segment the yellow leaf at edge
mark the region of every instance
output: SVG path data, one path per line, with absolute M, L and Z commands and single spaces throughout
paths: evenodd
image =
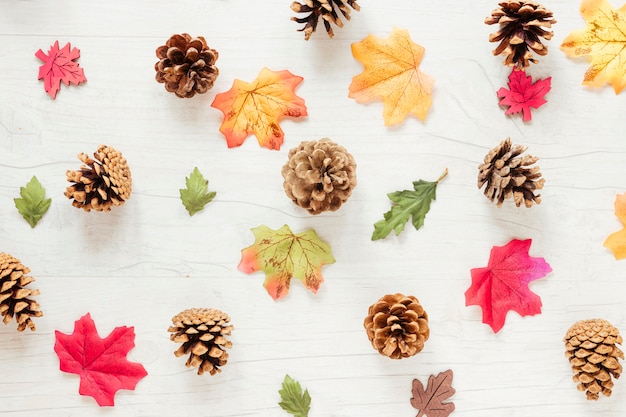
M 623 228 L 623 229 L 610 235 L 604 242 L 605 247 L 612 251 L 612 252 L 617 260 L 626 258 L 626 227 Z M 624 226 L 626 224 L 626 193 L 617 196 L 614 204 L 615 208 L 615 214 Z

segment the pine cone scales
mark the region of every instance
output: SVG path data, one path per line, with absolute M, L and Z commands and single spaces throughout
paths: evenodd
M 573 380 L 578 383 L 578 390 L 586 392 L 587 400 L 598 400 L 600 392 L 606 396 L 610 396 L 614 385 L 612 378 L 619 379 L 623 368 L 618 359 L 624 359 L 624 353 L 615 345 L 624 343 L 619 330 L 604 319 L 594 319 L 576 322 L 568 331 L 564 339 L 566 350 L 566 354 L 571 364 L 574 375 Z
M 339 27 L 343 27 L 343 23 L 340 18 L 336 9 L 338 9 L 347 20 L 350 20 L 350 10 L 348 6 L 359 12 L 360 8 L 356 0 L 304 0 L 304 4 L 294 1 L 291 5 L 291 9 L 297 13 L 310 13 L 307 16 L 302 18 L 292 17 L 290 20 L 306 24 L 298 31 L 303 31 L 305 36 L 305 40 L 308 40 L 317 27 L 320 17 L 323 21 L 324 25 L 329 37 L 333 38 L 334 34 L 331 23 Z
M 40 305 L 35 301 L 28 298 L 28 297 L 40 294 L 39 290 L 35 289 L 31 290 L 23 287 L 35 281 L 33 277 L 27 275 L 30 271 L 30 269 L 21 264 L 19 260 L 6 253 L 0 253 L 0 313 L 3 317 L 3 323 L 8 324 L 14 316 L 18 325 L 17 330 L 21 332 L 27 327 L 32 331 L 37 328 L 30 317 L 40 317 L 44 314 L 40 311 Z

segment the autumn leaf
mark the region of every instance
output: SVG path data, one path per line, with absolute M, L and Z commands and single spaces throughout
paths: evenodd
M 231 89 L 224 93 L 217 94 L 211 106 L 220 110 L 224 113 L 224 119 L 219 130 L 226 136 L 228 148 L 240 146 L 251 133 L 255 135 L 260 145 L 277 151 L 283 142 L 284 134 L 279 124 L 279 120 L 286 116 L 295 118 L 307 115 L 307 110 L 303 99 L 295 94 L 295 88 L 302 82 L 303 78 L 295 75 L 286 70 L 276 72 L 264 67 L 255 80 L 249 83 L 236 79 Z
M 134 327 L 117 327 L 104 339 L 99 337 L 94 322 L 88 313 L 75 322 L 74 332 L 70 335 L 55 331 L 56 340 L 54 349 L 60 360 L 60 371 L 77 374 L 80 378 L 79 394 L 92 396 L 100 406 L 113 406 L 116 391 L 123 389 L 134 390 L 136 385 L 147 373 L 141 364 L 130 362 L 126 359 L 126 355 L 134 346 Z
M 191 217 L 192 216 L 203 209 L 205 205 L 212 201 L 216 194 L 216 192 L 208 192 L 208 180 L 205 179 L 197 167 L 196 166 L 188 178 L 186 177 L 186 189 L 179 189 L 180 197 L 182 202 Z
M 542 258 L 530 257 L 528 253 L 532 240 L 520 240 L 514 239 L 504 246 L 494 246 L 491 250 L 488 267 L 471 269 L 472 283 L 469 289 L 465 292 L 466 306 L 477 305 L 481 307 L 483 312 L 483 323 L 489 324 L 496 333 L 503 327 L 507 313 L 510 309 L 517 312 L 522 316 L 534 315 L 541 312 L 541 300 L 539 296 L 529 290 L 528 283 L 543 277 L 552 270 L 549 264 Z
M 378 98 L 382 98 L 384 105 L 383 115 L 386 125 L 398 124 L 404 120 L 407 114 L 412 113 L 423 122 L 432 103 L 432 91 L 434 80 L 418 69 L 425 51 L 423 47 L 412 41 L 407 30 L 394 28 L 389 38 L 383 39 L 370 35 L 362 41 L 352 44 L 352 52 L 355 58 L 365 66 L 365 71 L 354 77 L 349 88 L 349 97 L 353 98 L 360 103 L 366 103 Z
M 303 393 L 300 383 L 292 378 L 288 375 L 286 375 L 282 384 L 282 388 L 279 392 L 282 401 L 278 405 L 284 410 L 296 417 L 307 417 L 310 409 L 311 398 L 306 388 Z
M 417 417 L 427 416 L 428 417 L 448 417 L 455 409 L 455 405 L 451 402 L 444 402 L 455 394 L 455 390 L 452 386 L 453 370 L 449 370 L 440 373 L 436 376 L 430 375 L 426 390 L 418 379 L 414 379 L 412 385 L 412 390 L 413 398 L 411 398 L 411 404 L 415 409 L 419 410 Z
M 615 214 L 625 227 L 618 231 L 608 236 L 604 243 L 604 246 L 611 251 L 616 259 L 618 260 L 626 258 L 626 193 L 617 196 L 614 204 L 615 210 Z
M 255 239 L 254 244 L 242 250 L 242 258 L 238 268 L 248 274 L 258 271 L 263 271 L 266 275 L 264 285 L 271 297 L 275 300 L 282 298 L 288 293 L 291 277 L 297 278 L 302 281 L 306 288 L 316 293 L 323 280 L 321 269 L 323 265 L 335 262 L 329 245 L 319 239 L 315 231 L 311 229 L 295 235 L 287 224 L 276 231 L 263 225 L 252 229 Z
M 50 207 L 51 202 L 51 198 L 45 199 L 45 189 L 34 175 L 25 187 L 20 187 L 20 198 L 14 198 L 14 203 L 18 211 L 33 229 Z
M 582 0 L 580 11 L 587 25 L 584 29 L 571 32 L 563 41 L 561 48 L 569 57 L 584 57 L 591 61 L 591 65 L 586 72 L 582 84 L 592 87 L 599 87 L 606 83 L 612 84 L 616 94 L 620 93 L 626 86 L 626 4 L 617 10 L 613 9 L 607 0 Z
M 508 115 L 523 113 L 523 121 L 530 121 L 532 118 L 531 111 L 531 107 L 537 109 L 547 102 L 543 97 L 551 90 L 551 77 L 544 79 L 540 79 L 532 83 L 532 76 L 526 76 L 525 71 L 514 68 L 509 77 L 508 90 L 503 87 L 498 90 L 497 95 L 501 99 L 499 105 L 509 107 L 505 114 Z
M 45 90 L 54 100 L 59 89 L 61 80 L 67 87 L 72 83 L 77 84 L 87 81 L 84 75 L 84 70 L 74 61 L 80 57 L 80 53 L 79 49 L 75 48 L 70 49 L 70 43 L 67 43 L 60 51 L 58 41 L 55 41 L 54 45 L 52 45 L 47 56 L 40 48 L 34 55 L 45 63 L 39 67 L 39 72 L 38 79 L 43 79 Z

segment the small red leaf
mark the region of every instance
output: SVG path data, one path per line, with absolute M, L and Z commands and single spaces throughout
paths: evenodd
M 514 68 L 510 75 L 508 84 L 509 90 L 503 87 L 498 90 L 497 95 L 501 99 L 499 105 L 509 107 L 505 114 L 509 115 L 523 112 L 523 120 L 528 121 L 532 120 L 531 107 L 536 109 L 548 102 L 543 98 L 551 90 L 551 77 L 544 79 L 540 79 L 532 83 L 532 76 L 526 76 L 525 71 Z
M 79 67 L 79 64 L 73 61 L 80 57 L 80 51 L 76 48 L 70 49 L 70 43 L 67 43 L 60 51 L 58 41 L 55 41 L 54 45 L 52 45 L 47 56 L 40 48 L 34 55 L 45 63 L 40 66 L 38 78 L 44 80 L 45 91 L 54 99 L 60 88 L 60 82 L 63 81 L 68 87 L 70 83 L 78 84 L 87 81 L 85 77 L 83 69 Z

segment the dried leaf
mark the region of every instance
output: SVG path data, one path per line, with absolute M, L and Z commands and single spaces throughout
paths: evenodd
M 60 89 L 60 83 L 62 80 L 67 87 L 72 83 L 77 84 L 87 81 L 85 77 L 83 69 L 79 67 L 79 63 L 73 62 L 80 57 L 80 53 L 79 49 L 75 48 L 70 49 L 70 43 L 67 43 L 60 51 L 58 41 L 55 41 L 54 45 L 52 45 L 47 56 L 40 48 L 34 55 L 45 63 L 39 67 L 39 72 L 38 79 L 43 79 L 45 91 L 54 99 L 57 93 Z
M 604 246 L 609 249 L 617 260 L 626 258 L 626 193 L 617 196 L 614 204 L 615 210 L 615 214 L 624 226 L 622 229 L 608 236 L 604 243 Z
M 519 113 L 523 113 L 523 122 L 532 120 L 531 107 L 537 109 L 547 102 L 543 97 L 551 90 L 551 77 L 544 79 L 540 79 L 532 83 L 532 76 L 527 76 L 523 70 L 518 70 L 514 68 L 509 77 L 508 90 L 503 87 L 498 90 L 497 95 L 500 99 L 499 106 L 510 106 L 505 114 L 510 115 Z
M 188 178 L 186 176 L 186 189 L 179 189 L 180 197 L 183 204 L 191 216 L 203 209 L 205 205 L 212 201 L 216 194 L 216 192 L 208 192 L 208 180 L 205 179 L 197 167 L 196 166 Z
M 349 88 L 349 97 L 354 98 L 357 102 L 364 103 L 369 102 L 377 98 L 382 98 L 384 105 L 383 115 L 386 125 L 398 124 L 404 120 L 407 114 L 411 113 L 423 121 L 432 103 L 432 91 L 434 80 L 418 69 L 425 51 L 423 47 L 412 41 L 407 30 L 394 28 L 389 38 L 383 39 L 370 35 L 362 41 L 352 44 L 352 52 L 355 58 L 365 65 L 365 71 L 354 77 Z
M 302 388 L 299 382 L 293 379 L 288 375 L 286 375 L 282 384 L 282 389 L 278 391 L 282 400 L 279 404 L 281 408 L 296 417 L 307 417 L 310 409 L 311 398 L 307 389 L 302 393 Z
M 419 410 L 417 417 L 427 416 L 428 417 L 447 417 L 455 410 L 455 406 L 453 402 L 444 403 L 456 392 L 452 385 L 453 373 L 452 369 L 438 374 L 438 376 L 430 375 L 427 386 L 426 390 L 418 379 L 414 379 L 412 385 L 412 390 L 413 398 L 411 398 L 411 404 L 415 409 Z
M 14 198 L 15 205 L 18 211 L 31 226 L 33 228 L 47 211 L 49 208 L 51 203 L 51 199 L 45 199 L 45 189 L 34 175 L 25 187 L 20 187 L 20 194 L 21 198 Z

